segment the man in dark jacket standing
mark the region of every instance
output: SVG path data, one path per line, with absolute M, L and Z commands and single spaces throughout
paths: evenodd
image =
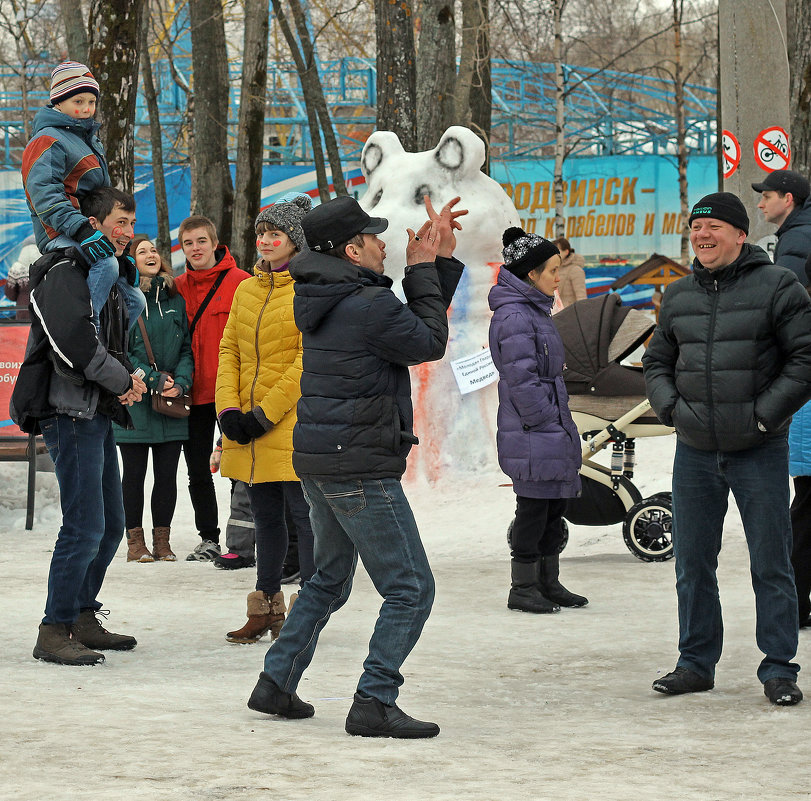
M 758 206 L 764 216 L 765 220 L 778 226 L 776 233 L 778 239 L 774 254 L 774 263 L 792 270 L 797 276 L 803 286 L 808 285 L 811 281 L 806 274 L 805 265 L 811 250 L 811 185 L 805 177 L 793 170 L 777 170 L 768 174 L 762 182 L 752 184 L 752 189 L 763 194 Z
M 437 724 L 414 720 L 395 705 L 402 680 L 400 667 L 417 642 L 434 600 L 434 581 L 411 509 L 401 486 L 407 455 L 417 440 L 414 434 L 408 367 L 443 357 L 448 337 L 447 310 L 464 266 L 454 258 L 456 217 L 467 212 L 453 210 L 457 197 L 436 214 L 426 198 L 429 218 L 416 235 L 410 229 L 403 289 L 405 305 L 391 291 L 392 280 L 384 275 L 385 244 L 376 236 L 387 228 L 387 220 L 368 216 L 353 198 L 339 197 L 314 209 L 302 221 L 309 250 L 294 257 L 289 269 L 295 280 L 294 314 L 303 338 L 303 372 L 293 439 L 293 464 L 310 503 L 315 545 L 316 574 L 304 585 L 278 640 L 266 655 L 264 669 L 247 705 L 254 710 L 290 718 L 311 717 L 315 710 L 294 692 L 313 655 L 319 633 L 332 613 L 343 605 L 349 596 L 358 555 L 384 600 L 345 728 L 351 734 L 408 738 L 434 737 L 440 732 Z
M 791 706 L 803 698 L 795 680 L 800 667 L 794 661 L 798 638 L 797 600 L 790 560 L 791 543 L 787 433 L 792 414 L 811 397 L 811 301 L 790 270 L 771 264 L 763 249 L 745 243 L 749 222 L 742 201 L 730 193 L 714 193 L 703 198 L 693 207 L 689 222 L 695 259 L 693 275 L 678 280 L 665 291 L 657 329 L 643 360 L 648 396 L 659 419 L 676 429 L 677 443 L 673 469 L 673 532 L 680 631 L 680 656 L 675 670 L 654 682 L 653 689 L 670 695 L 711 689 L 722 648 L 723 629 L 716 573 L 729 491 L 734 495 L 742 520 L 748 547 L 757 614 L 756 640 L 764 656 L 757 673 L 771 703 Z
M 9 412 L 23 431 L 42 434 L 54 463 L 60 491 L 62 522 L 52 554 L 45 611 L 33 655 L 38 659 L 68 665 L 91 665 L 105 660 L 99 650 L 129 650 L 137 645 L 134 637 L 107 632 L 95 617 L 101 606 L 97 599 L 107 570 L 124 533 L 123 499 L 112 421 L 132 425 L 126 407 L 139 400 L 147 387 L 132 371 L 126 355 L 128 322 L 126 309 L 115 284 L 99 316 L 100 326 L 96 329 L 87 278 L 90 266 L 77 249 L 50 252 L 32 265 L 30 278 L 32 321 L 26 355 L 13 391 Z M 108 186 L 92 190 L 80 203 L 91 226 L 109 238 L 119 258 L 133 235 L 135 204 L 131 196 Z M 134 269 L 125 260 L 124 269 Z

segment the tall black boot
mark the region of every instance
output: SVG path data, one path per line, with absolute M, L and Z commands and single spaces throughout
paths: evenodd
M 511 576 L 512 584 L 508 600 L 508 608 L 516 610 L 534 613 L 548 613 L 560 611 L 560 606 L 546 599 L 539 590 L 536 581 L 538 566 L 537 562 L 529 563 L 520 562 L 513 559 L 511 563 Z
M 559 565 L 560 557 L 558 553 L 553 555 L 541 557 L 538 563 L 537 585 L 540 592 L 547 598 L 563 607 L 581 607 L 588 604 L 588 599 L 567 590 L 559 581 Z

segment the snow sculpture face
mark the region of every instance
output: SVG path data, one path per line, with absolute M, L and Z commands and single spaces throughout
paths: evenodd
M 455 126 L 448 129 L 433 150 L 414 153 L 406 152 L 394 132 L 377 131 L 368 138 L 361 157 L 361 168 L 367 182 L 367 191 L 359 202 L 370 215 L 388 218 L 389 228 L 379 237 L 386 242 L 385 274 L 397 282 L 403 277 L 407 239 L 406 227 L 416 231 L 427 218 L 422 197 L 427 194 L 437 212 L 457 194 L 462 199 L 456 208 L 470 211 L 459 220 L 464 230 L 456 232 L 457 245 L 454 256 L 467 265 L 449 311 L 450 335 L 445 359 L 412 368 L 415 429 L 423 444 L 414 450 L 409 460 L 409 474 L 425 476 L 433 483 L 453 474 L 491 469 L 496 462 L 495 439 L 496 384 L 462 396 L 455 382 L 449 361 L 472 355 L 487 347 L 490 314 L 487 297 L 497 272 L 491 263 L 502 263 L 502 233 L 508 227 L 520 224 L 518 213 L 500 185 L 480 171 L 485 155 L 484 143 L 468 128 Z
M 361 168 L 367 183 L 367 191 L 360 200 L 361 206 L 371 215 L 389 219 L 389 229 L 380 237 L 386 241 L 386 274 L 396 281 L 402 278 L 407 240 L 406 227 L 417 230 L 426 218 L 422 196 L 428 194 L 436 211 L 456 195 L 462 198 L 457 208 L 469 209 L 469 214 L 460 219 L 463 230 L 457 233 L 456 257 L 467 265 L 469 271 L 486 272 L 488 286 L 492 278 L 490 270 L 483 269 L 488 262 L 501 262 L 501 235 L 508 226 L 520 224 L 518 215 L 510 199 L 498 183 L 480 171 L 486 154 L 483 142 L 468 127 L 449 127 L 434 150 L 412 153 L 404 150 L 396 134 L 378 130 L 368 138 L 361 156 Z

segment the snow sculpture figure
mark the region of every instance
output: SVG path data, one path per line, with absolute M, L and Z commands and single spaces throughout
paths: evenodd
M 362 152 L 361 167 L 368 189 L 359 202 L 370 215 L 388 218 L 389 226 L 381 237 L 386 243 L 386 274 L 398 283 L 405 265 L 406 227 L 417 230 L 425 218 L 423 196 L 428 194 L 436 211 L 455 196 L 462 197 L 458 207 L 470 210 L 460 221 L 464 229 L 457 233 L 456 257 L 467 265 L 449 313 L 450 337 L 446 356 L 441 362 L 427 364 L 411 370 L 415 386 L 415 430 L 422 442 L 410 460 L 410 472 L 417 470 L 433 482 L 446 476 L 447 472 L 473 472 L 496 465 L 495 438 L 496 384 L 461 396 L 449 361 L 472 355 L 487 345 L 490 314 L 486 299 L 501 263 L 502 233 L 507 227 L 520 224 L 519 215 L 508 196 L 496 181 L 480 171 L 486 154 L 482 140 L 467 127 L 449 127 L 433 150 L 414 153 L 406 152 L 394 132 L 376 131 L 369 137 Z

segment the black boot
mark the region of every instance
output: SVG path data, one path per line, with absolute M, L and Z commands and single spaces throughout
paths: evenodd
M 560 606 L 544 597 L 539 590 L 536 581 L 538 568 L 537 563 L 525 563 L 513 559 L 511 563 L 511 572 L 512 586 L 509 594 L 508 603 L 509 609 L 535 613 L 550 613 L 560 611 Z
M 559 581 L 559 553 L 554 555 L 541 557 L 538 566 L 537 586 L 540 592 L 547 598 L 563 607 L 581 607 L 588 604 L 588 599 L 567 590 Z
M 314 707 L 300 699 L 296 693 L 288 693 L 279 688 L 269 676 L 263 672 L 259 674 L 259 679 L 247 703 L 250 709 L 267 714 L 273 714 L 284 718 L 297 719 L 314 717 Z
M 377 699 L 356 693 L 345 723 L 345 729 L 349 734 L 372 737 L 386 737 L 408 739 L 430 738 L 438 735 L 440 730 L 438 724 L 417 720 L 403 712 L 396 704 L 386 705 Z

